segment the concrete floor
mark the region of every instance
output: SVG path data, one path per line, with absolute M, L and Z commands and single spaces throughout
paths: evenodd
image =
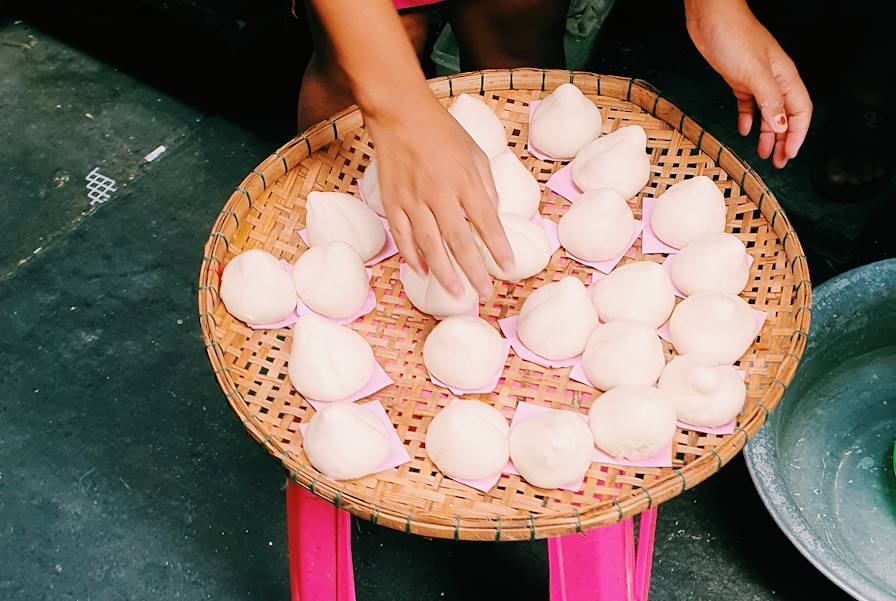
M 201 39 L 159 21 L 144 35 L 96 21 L 75 24 L 41 15 L 24 21 L 0 18 L 0 133 L 0 315 L 5 315 L 0 351 L 4 363 L 0 393 L 0 600 L 236 599 L 286 599 L 288 594 L 282 471 L 243 431 L 214 382 L 200 339 L 195 306 L 196 272 L 210 224 L 232 189 L 269 152 L 292 135 L 292 98 L 302 60 L 268 66 L 279 80 L 235 70 L 226 58 L 213 63 L 215 38 Z M 712 479 L 661 508 L 651 599 L 664 600 L 846 598 L 792 548 L 762 507 L 740 459 Z M 547 599 L 545 544 L 473 544 L 423 540 L 355 521 L 354 551 L 359 600 Z M 596 69 L 646 77 L 744 156 L 752 156 L 749 144 L 735 136 L 732 99 L 676 31 L 658 25 L 652 41 L 627 41 L 624 13 L 610 20 L 599 45 Z M 806 180 L 808 151 L 781 174 L 759 167 L 796 221 L 818 280 L 871 257 L 857 251 L 880 201 L 846 208 L 816 199 Z M 92 207 L 85 195 L 84 176 L 95 167 L 120 183 L 108 203 Z M 169 150 L 149 164 L 142 157 L 162 143 Z

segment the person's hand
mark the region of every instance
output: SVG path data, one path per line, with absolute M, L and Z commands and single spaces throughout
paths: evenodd
M 409 266 L 422 274 L 430 269 L 446 290 L 455 295 L 463 293 L 462 284 L 449 258 L 448 249 L 481 296 L 491 295 L 492 285 L 467 220 L 471 222 L 496 261 L 504 269 L 512 269 L 513 255 L 497 213 L 497 196 L 490 172 L 488 159 L 466 132 L 426 90 L 426 97 L 402 103 L 400 115 L 367 115 L 366 120 L 375 144 L 381 196 L 398 247 Z
M 754 117 L 754 103 L 761 111 L 761 122 L 757 153 L 763 160 L 772 157 L 773 167 L 783 168 L 789 159 L 795 158 L 806 137 L 812 114 L 812 102 L 793 62 L 769 32 L 753 15 L 743 0 L 685 0 L 688 31 L 696 47 L 709 63 L 731 87 L 737 100 L 739 134 L 746 136 L 750 132 Z

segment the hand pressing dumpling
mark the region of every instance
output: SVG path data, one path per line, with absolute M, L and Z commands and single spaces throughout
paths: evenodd
M 675 248 L 681 249 L 702 234 L 724 232 L 726 220 L 726 206 L 723 194 L 711 179 L 701 175 L 672 185 L 656 199 L 656 203 L 651 216 L 651 226 L 658 239 Z
M 748 303 L 738 296 L 715 292 L 701 292 L 688 297 L 677 305 L 669 321 L 669 332 L 671 341 L 679 355 L 698 354 L 708 361 L 718 365 L 733 364 L 748 350 L 756 335 L 756 324 L 754 314 Z
M 351 316 L 359 311 L 367 300 L 370 291 L 369 276 L 359 254 L 347 243 L 338 240 L 311 247 L 303 253 L 294 265 L 292 276 L 295 289 L 304 304 L 313 311 L 332 319 L 343 319 Z
M 669 317 L 675 305 L 675 294 L 668 277 L 661 265 L 648 261 L 636 261 L 616 268 L 607 276 L 597 281 L 592 287 L 592 300 L 601 321 L 606 323 L 618 320 L 632 320 L 639 321 L 653 328 L 659 328 Z
M 531 294 L 524 302 L 517 323 L 517 333 L 521 342 L 534 353 L 548 360 L 566 360 L 581 354 L 584 350 L 589 337 L 597 325 L 597 317 L 584 286 L 577 277 L 567 276 L 556 282 L 543 286 Z
M 328 242 L 340 240 L 349 244 L 360 254 L 363 261 L 368 261 L 379 253 L 385 245 L 386 237 L 383 223 L 374 211 L 364 203 L 351 195 L 339 192 L 311 192 L 308 196 L 306 206 L 306 226 L 309 245 L 314 246 Z
M 572 159 L 585 146 L 600 135 L 602 123 L 600 110 L 572 83 L 564 83 L 538 104 L 529 122 L 529 138 L 536 149 L 555 159 Z
M 338 480 L 346 480 L 358 478 L 371 474 L 385 462 L 390 452 L 389 432 L 378 416 L 365 407 L 350 403 L 333 403 L 318 410 L 311 419 L 303 437 L 303 447 L 312 465 L 326 476 Z
M 605 261 L 616 257 L 628 250 L 635 227 L 635 220 L 631 209 L 623 197 L 613 189 L 606 188 L 583 193 L 562 217 L 558 227 L 558 236 L 563 247 L 576 258 L 588 261 Z
M 265 325 L 281 321 L 291 314 L 296 308 L 297 295 L 289 275 L 278 260 L 269 253 L 258 249 L 250 249 L 236 256 L 228 263 L 223 272 L 220 288 L 221 299 L 229 313 L 249 325 Z
M 493 159 L 507 149 L 507 136 L 502 122 L 480 96 L 461 94 L 452 103 L 448 110 L 449 114 L 461 125 L 489 159 Z
M 715 291 L 738 295 L 743 290 L 749 278 L 749 268 L 746 248 L 742 241 L 732 234 L 715 232 L 704 234 L 694 239 L 677 253 L 666 259 L 670 262 L 670 276 L 675 285 L 687 296 L 698 292 Z
M 538 211 L 541 198 L 541 189 L 536 179 L 511 150 L 505 150 L 490 161 L 490 170 L 499 200 L 498 209 L 499 213 L 513 213 L 528 219 L 533 217 Z
M 744 380 L 731 365 L 715 366 L 713 361 L 705 359 L 697 355 L 681 355 L 675 357 L 664 369 L 659 379 L 658 388 L 664 392 L 672 403 L 680 420 L 696 426 L 709 427 L 717 427 L 728 423 L 738 415 L 742 409 L 746 398 L 746 386 Z
M 597 448 L 611 456 L 634 461 L 638 461 L 654 456 L 673 441 L 676 430 L 676 415 L 672 404 L 661 391 L 653 387 L 637 387 L 623 386 L 609 390 L 596 399 L 589 411 L 589 424 Z
M 497 330 L 479 317 L 466 315 L 458 315 L 447 318 L 434 327 L 426 338 L 423 348 L 423 359 L 426 367 L 432 375 L 442 382 L 452 387 L 465 390 L 477 390 L 494 380 L 503 368 L 506 356 L 504 341 Z
M 371 347 L 359 334 L 348 328 L 334 323 L 316 315 L 308 314 L 299 318 L 294 327 L 293 340 L 288 369 L 290 380 L 298 392 L 308 399 L 319 401 L 341 401 L 359 392 L 372 378 L 375 368 L 375 360 Z
M 509 459 L 509 428 L 506 420 L 497 409 L 485 403 L 474 400 L 455 400 L 437 414 L 428 426 L 425 441 L 426 453 L 440 471 L 452 478 L 474 480 L 499 474 Z
M 646 134 L 640 126 L 633 125 L 620 128 L 614 132 L 603 136 L 586 145 L 571 163 L 573 181 L 582 191 L 610 188 L 615 190 L 626 199 L 634 198 L 647 183 L 649 178 L 650 164 L 646 152 Z
M 552 255 L 550 242 L 543 228 L 538 224 L 526 218 L 513 214 L 501 214 L 499 217 L 513 254 L 514 260 L 514 269 L 507 271 L 498 266 L 487 247 L 478 235 L 474 235 L 474 239 L 480 251 L 486 268 L 490 275 L 500 280 L 516 282 L 541 272 L 549 263 Z
M 607 390 L 620 386 L 651 386 L 655 385 L 665 365 L 665 360 L 662 343 L 655 330 L 640 322 L 621 320 L 598 326 L 588 341 L 582 360 L 584 369 L 591 383 L 600 390 Z
M 578 482 L 586 473 L 591 463 L 594 442 L 588 427 L 578 414 L 569 411 L 551 410 L 514 424 L 510 432 L 510 453 L 514 466 L 523 478 L 533 485 L 542 488 L 553 488 Z
M 455 260 L 451 257 L 452 265 L 463 287 L 463 292 L 458 296 L 451 295 L 441 284 L 431 271 L 422 276 L 405 264 L 400 271 L 399 278 L 408 299 L 416 309 L 440 319 L 453 315 L 465 314 L 478 309 L 478 295 L 466 276 L 459 268 Z

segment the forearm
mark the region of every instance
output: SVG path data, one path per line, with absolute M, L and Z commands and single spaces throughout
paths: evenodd
M 347 75 L 354 98 L 368 118 L 382 121 L 400 117 L 402 105 L 415 102 L 427 102 L 433 100 L 413 48 L 390 0 L 310 0 L 334 47 L 337 61 Z

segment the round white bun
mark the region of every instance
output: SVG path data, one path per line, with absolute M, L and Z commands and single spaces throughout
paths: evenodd
M 583 148 L 571 163 L 573 181 L 583 191 L 611 188 L 615 190 L 626 199 L 634 198 L 649 180 L 650 164 L 646 151 L 646 134 L 640 126 L 633 125 L 620 128 L 614 132 L 598 138 Z
M 533 112 L 529 125 L 529 137 L 534 147 L 554 159 L 571 159 L 590 142 L 600 135 L 602 123 L 600 110 L 575 85 L 565 82 L 540 102 Z
M 681 355 L 675 357 L 665 368 L 659 380 L 658 388 L 664 392 L 673 405 L 680 420 L 696 426 L 717 427 L 728 423 L 736 417 L 742 409 L 746 398 L 746 386 L 744 380 L 732 365 L 718 365 L 697 355 Z
M 303 447 L 312 465 L 327 477 L 337 480 L 346 480 L 358 478 L 371 474 L 388 458 L 390 451 L 388 431 L 378 416 L 368 409 L 352 403 L 333 403 L 319 409 L 311 419 L 303 437 Z
M 423 348 L 423 361 L 430 373 L 442 382 L 452 387 L 467 390 L 477 390 L 488 384 L 502 370 L 506 357 L 504 341 L 496 329 L 479 317 L 467 315 L 456 315 L 445 319 L 435 326 L 426 338 Z
M 461 94 L 452 103 L 448 111 L 470 136 L 489 159 L 493 159 L 507 149 L 507 136 L 502 122 L 480 96 Z
M 651 216 L 651 226 L 657 237 L 665 243 L 675 248 L 681 249 L 702 234 L 724 232 L 726 220 L 726 206 L 723 194 L 711 179 L 702 175 L 674 184 L 658 197 Z
M 533 217 L 538 211 L 541 195 L 541 189 L 536 179 L 514 153 L 508 149 L 502 152 L 490 161 L 490 170 L 499 200 L 498 209 L 499 213 L 512 213 L 528 219 Z
M 552 254 L 549 240 L 541 225 L 527 218 L 514 214 L 500 214 L 499 217 L 514 256 L 514 269 L 507 271 L 498 266 L 485 244 L 474 230 L 474 239 L 480 251 L 486 268 L 490 275 L 500 280 L 516 282 L 534 275 L 544 270 L 550 261 Z
M 552 410 L 515 423 L 510 432 L 510 454 L 515 468 L 526 481 L 535 486 L 542 488 L 554 488 L 575 483 L 582 478 L 590 466 L 594 443 L 590 432 L 584 420 L 578 414 L 568 411 Z
M 220 289 L 220 296 L 226 308 L 233 316 L 250 325 L 272 324 L 281 321 L 293 312 L 296 307 L 297 296 L 289 275 L 278 260 L 268 252 L 257 249 L 251 249 L 243 252 L 232 259 L 224 269 Z
M 313 246 L 337 240 L 345 241 L 356 250 L 364 261 L 368 261 L 383 249 L 386 239 L 383 222 L 371 208 L 351 195 L 339 192 L 311 192 L 308 196 L 306 206 L 306 223 L 308 242 Z
M 662 343 L 654 329 L 640 322 L 623 320 L 599 325 L 590 338 L 583 355 L 583 367 L 589 379 L 597 389 L 606 390 L 620 386 L 630 386 L 643 387 L 655 385 L 665 365 L 665 360 Z
M 675 296 L 669 278 L 660 264 L 648 261 L 636 261 L 616 268 L 607 276 L 595 282 L 592 288 L 592 299 L 600 320 L 605 323 L 620 320 L 632 320 L 639 321 L 653 328 L 658 328 L 668 319 L 675 305 Z
M 748 303 L 738 296 L 715 292 L 703 292 L 689 296 L 676 306 L 669 323 L 670 338 L 677 352 L 682 355 L 693 354 L 700 354 L 708 361 L 718 365 L 733 364 L 748 350 L 755 337 L 755 322 L 754 315 Z
M 596 446 L 608 455 L 633 461 L 638 461 L 654 456 L 673 441 L 676 430 L 676 416 L 674 408 L 663 392 L 653 387 L 634 387 L 624 386 L 611 389 L 597 398 L 589 411 L 589 422 Z
M 577 277 L 567 276 L 558 281 L 541 287 L 531 294 L 523 304 L 517 324 L 517 333 L 521 342 L 534 353 L 548 360 L 564 360 L 577 356 L 583 352 L 589 337 L 597 325 L 597 317 L 584 286 Z
M 560 220 L 558 228 L 559 239 L 564 248 L 575 257 L 589 261 L 605 261 L 618 256 L 626 251 L 630 245 L 635 226 L 633 212 L 623 197 L 613 189 L 605 188 L 586 192 L 574 202 Z
M 364 202 L 380 216 L 386 217 L 386 213 L 383 205 L 378 178 L 378 168 L 375 161 L 371 161 L 365 171 L 360 183 L 363 198 Z
M 472 480 L 488 477 L 500 473 L 509 458 L 509 428 L 506 420 L 497 409 L 485 403 L 474 400 L 454 400 L 437 414 L 427 428 L 425 444 L 427 454 L 439 470 L 450 478 Z
M 312 247 L 305 251 L 295 263 L 292 274 L 293 283 L 301 301 L 312 310 L 331 319 L 344 319 L 356 313 L 362 308 L 370 293 L 369 277 L 359 254 L 349 244 L 337 240 Z
M 745 288 L 749 277 L 749 269 L 746 248 L 742 241 L 732 234 L 715 232 L 704 234 L 696 238 L 674 255 L 670 255 L 670 275 L 674 283 L 686 296 L 700 292 L 715 291 L 737 295 Z
M 450 294 L 441 284 L 431 270 L 424 276 L 419 275 L 416 271 L 408 266 L 400 271 L 399 278 L 403 286 L 407 298 L 417 309 L 434 317 L 440 319 L 453 315 L 465 314 L 474 310 L 478 310 L 478 295 L 466 276 L 459 268 L 452 256 L 452 261 L 455 271 L 463 286 L 463 291 L 461 295 L 456 297 Z

